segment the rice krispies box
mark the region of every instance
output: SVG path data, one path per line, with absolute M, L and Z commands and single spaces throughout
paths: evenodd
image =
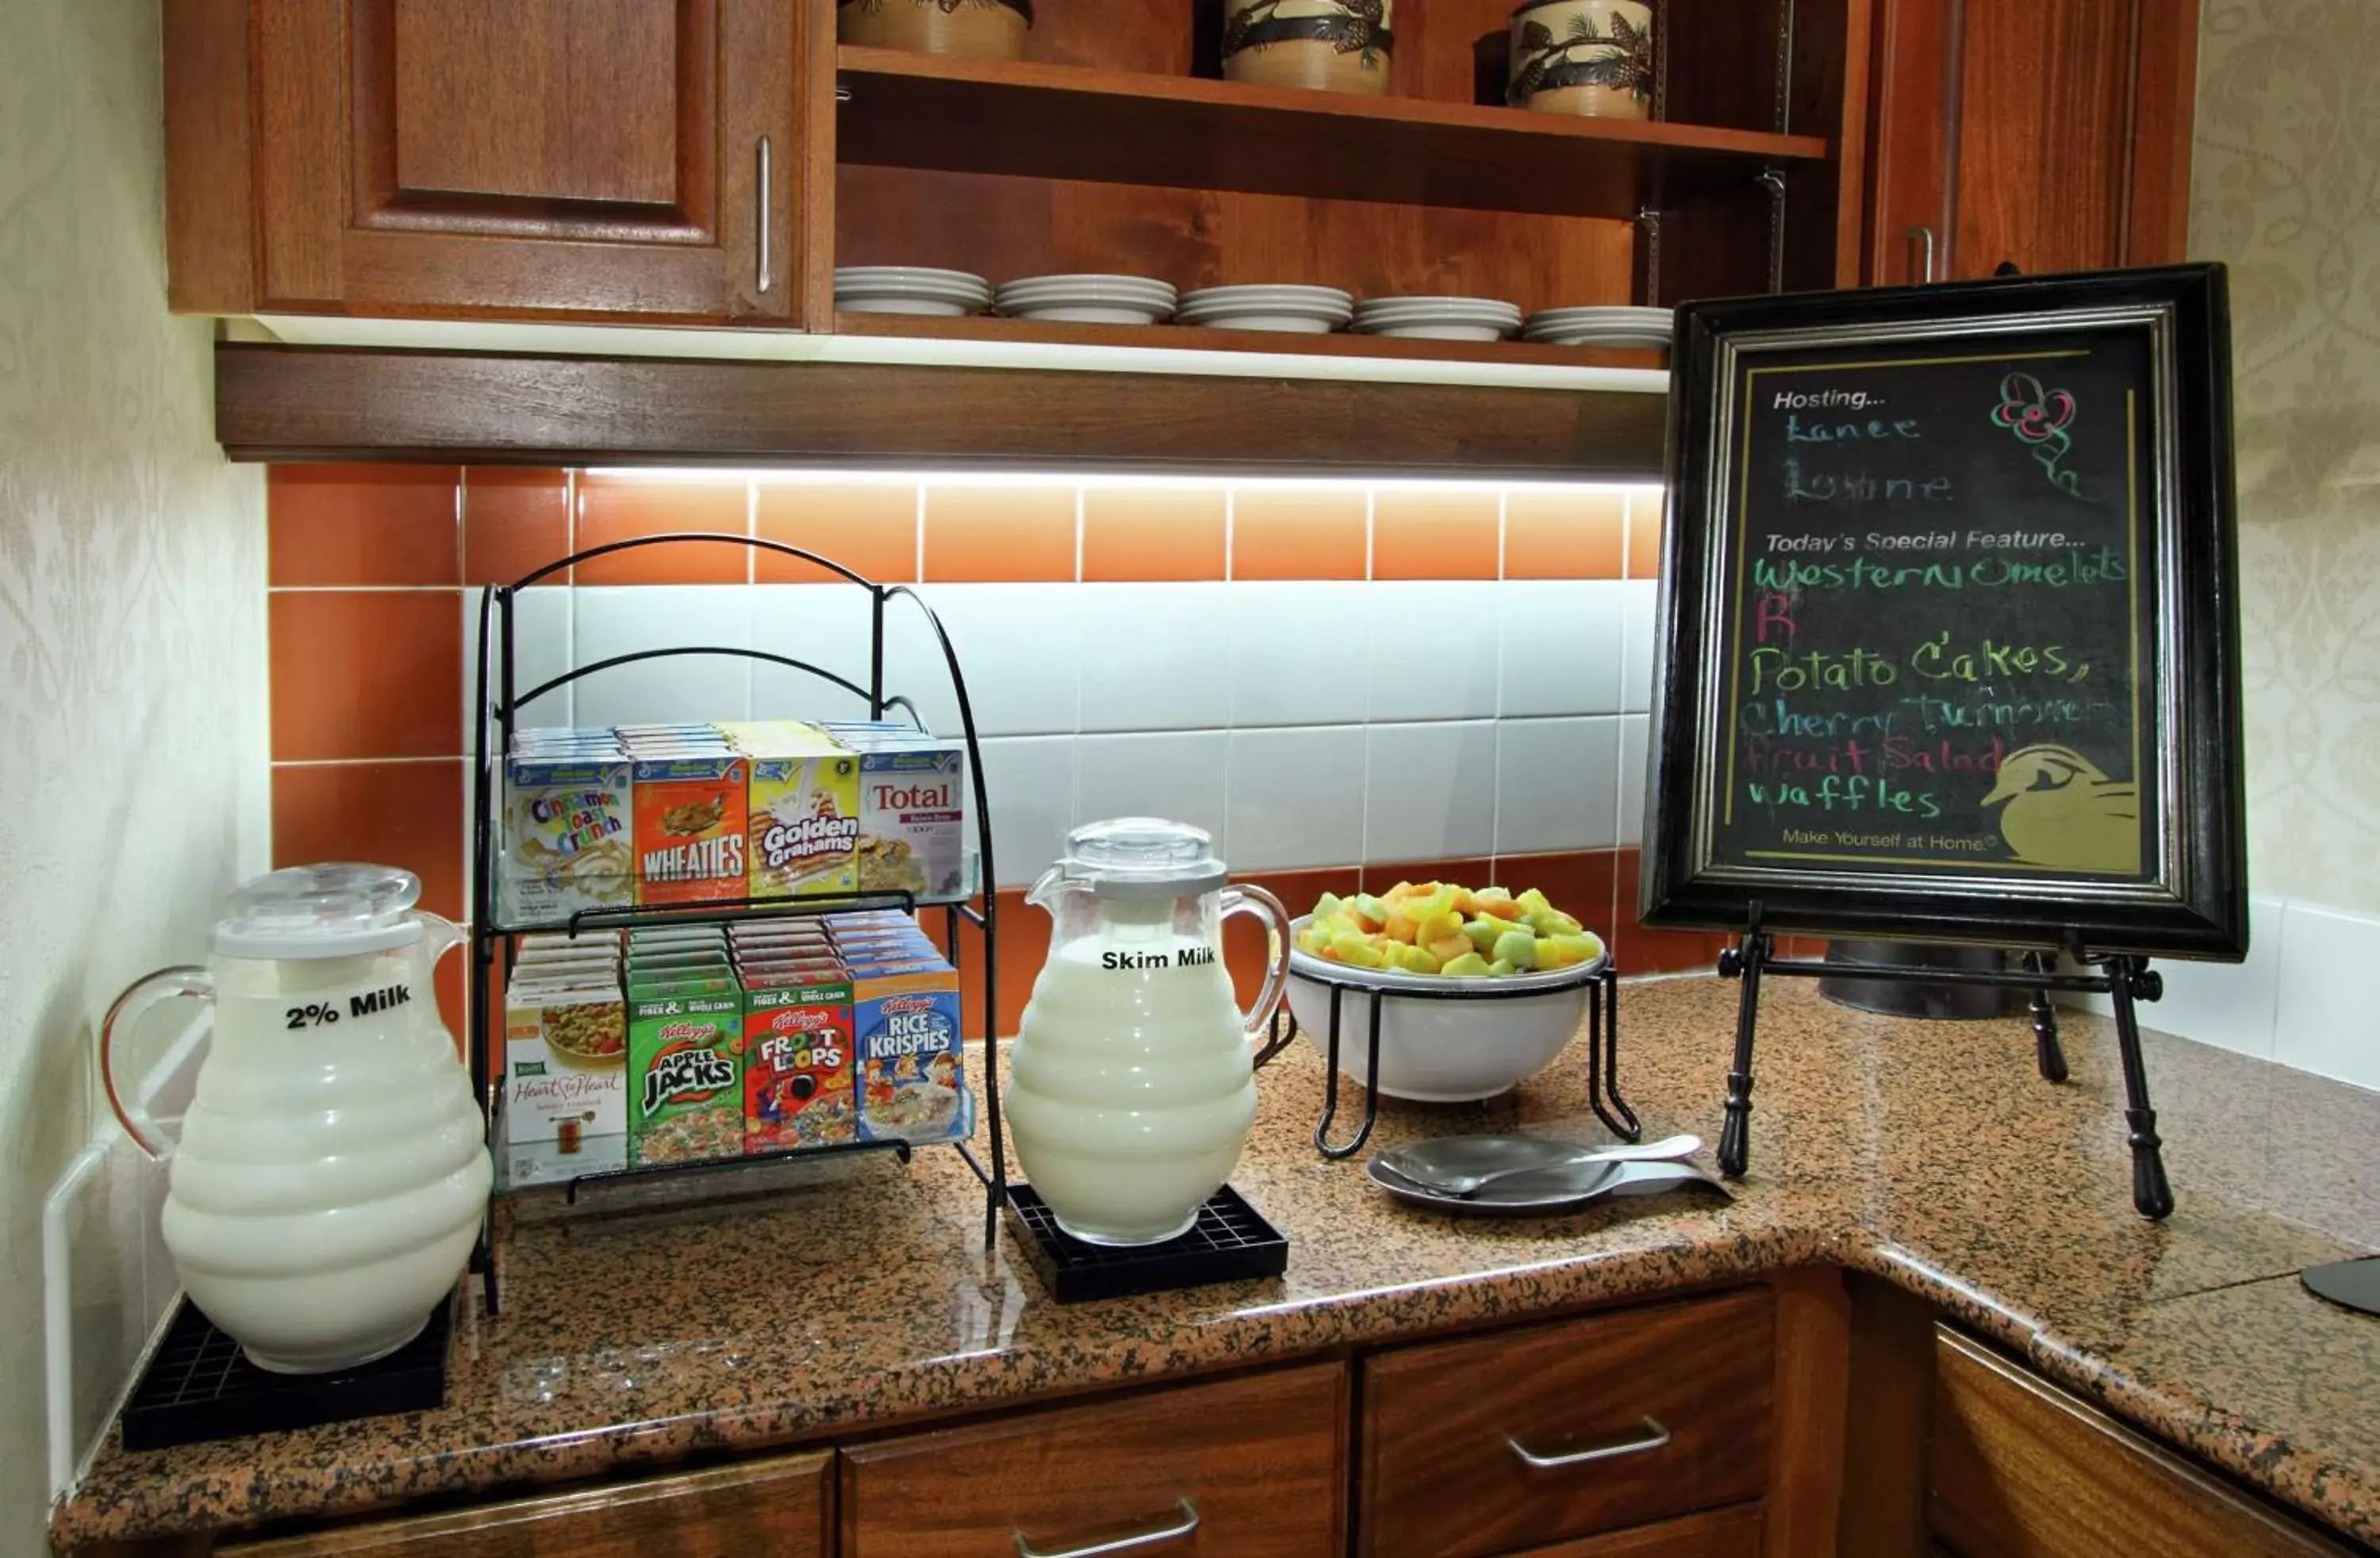
M 743 1001 L 739 992 L 677 993 L 667 985 L 639 988 L 632 979 L 628 1013 L 629 1132 L 632 1162 L 638 1164 L 695 1161 L 739 1154 L 743 1149 Z
M 832 976 L 776 988 L 766 979 L 755 980 L 746 991 L 745 1150 L 759 1152 L 795 1148 L 849 1144 L 856 1139 L 851 985 Z
M 638 904 L 658 904 L 744 897 L 747 894 L 747 759 L 725 754 L 638 761 L 634 767 L 635 863 Z
M 865 965 L 852 968 L 853 1016 L 858 1067 L 860 1140 L 905 1139 L 916 1143 L 944 1141 L 964 1136 L 969 1126 L 964 1081 L 960 994 L 956 971 L 938 959 L 921 959 L 886 965 Z

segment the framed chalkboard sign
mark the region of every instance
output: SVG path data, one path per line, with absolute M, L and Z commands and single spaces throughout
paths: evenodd
M 1665 575 L 1641 910 L 1645 923 L 2238 959 L 2247 936 L 2228 317 L 2223 270 L 2190 267 L 1694 303 L 1679 310 L 1674 355 Z

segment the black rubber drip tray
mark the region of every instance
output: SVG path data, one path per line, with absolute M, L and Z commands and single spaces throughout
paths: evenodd
M 455 1300 L 441 1304 L 421 1333 L 388 1357 L 352 1370 L 320 1375 L 286 1375 L 261 1369 L 185 1296 L 163 1341 L 141 1375 L 120 1417 L 125 1448 L 140 1451 L 439 1407 L 443 1402 Z
M 1120 1248 L 1088 1244 L 1062 1232 L 1048 1206 L 1026 1183 L 1011 1183 L 1006 1199 L 1012 1225 L 1047 1291 L 1062 1305 L 1280 1275 L 1287 1269 L 1288 1241 L 1228 1184 L 1207 1201 L 1191 1231 L 1160 1244 Z

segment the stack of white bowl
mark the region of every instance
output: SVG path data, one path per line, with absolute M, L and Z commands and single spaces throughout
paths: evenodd
M 1524 337 L 1531 342 L 1562 346 L 1594 346 L 1667 348 L 1672 341 L 1673 315 L 1668 309 L 1616 306 L 1550 309 L 1533 313 L 1528 322 Z
M 1348 325 L 1354 313 L 1352 295 L 1334 287 L 1297 285 L 1243 285 L 1208 287 L 1183 296 L 1175 322 L 1184 325 L 1305 334 L 1326 334 Z
M 1470 342 L 1494 342 L 1521 328 L 1523 312 L 1517 305 L 1495 299 L 1460 297 L 1401 297 L 1366 299 L 1354 309 L 1353 328 L 1356 333 L 1387 336 Z
M 1178 299 L 1177 289 L 1168 282 L 1127 274 L 1057 274 L 1020 279 L 1001 285 L 994 299 L 1001 314 L 1030 320 L 1127 325 L 1154 323 L 1173 316 Z
M 992 288 L 983 277 L 962 272 L 904 266 L 840 267 L 834 272 L 835 307 L 844 311 L 959 317 L 981 312 L 992 300 Z

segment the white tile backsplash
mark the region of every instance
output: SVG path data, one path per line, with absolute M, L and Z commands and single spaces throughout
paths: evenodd
M 1497 723 L 1471 722 L 1371 725 L 1366 729 L 1365 860 L 1399 861 L 1488 855 L 1492 850 L 1495 829 Z
M 852 584 L 818 583 L 758 586 L 749 590 L 752 605 L 750 648 L 803 662 L 866 688 L 870 679 L 872 613 L 870 593 Z M 751 709 L 754 719 L 866 719 L 869 712 L 867 700 L 819 676 L 771 663 L 753 662 Z M 888 610 L 888 623 L 892 610 L 915 617 L 916 607 L 895 602 Z
M 1367 719 L 1376 722 L 1489 719 L 1497 714 L 1499 636 L 1493 627 L 1505 587 L 1491 583 L 1459 581 L 1396 581 L 1370 583 L 1364 597 L 1368 652 Z M 1299 663 L 1315 665 L 1314 675 L 1333 676 L 1333 657 L 1327 653 Z
M 1642 712 L 1650 710 L 1655 662 L 1660 650 L 1656 640 L 1660 587 L 1656 580 L 1627 580 L 1611 587 L 1621 592 L 1623 612 L 1621 666 L 1621 707 L 1628 712 Z
M 1239 730 L 1232 732 L 1229 759 L 1229 865 L 1237 872 L 1354 864 L 1361 860 L 1364 850 L 1366 739 L 1360 725 Z
M 1506 717 L 1612 713 L 1621 710 L 1623 664 L 1622 629 L 1630 586 L 1621 581 L 1511 581 L 1497 587 L 1494 613 L 1500 639 L 1498 712 Z
M 1236 728 L 1281 725 L 1361 724 L 1368 716 L 1368 619 L 1375 585 L 1347 581 L 1287 582 L 1251 581 L 1227 585 L 1224 604 L 1231 686 L 1231 724 Z
M 985 737 L 980 742 L 985 789 L 992 809 L 993 867 L 997 887 L 1026 887 L 1059 856 L 1075 820 L 1076 742 L 1072 736 L 1035 737 Z M 966 809 L 971 829 L 975 814 L 973 787 L 970 782 Z
M 941 584 L 919 587 L 917 594 L 940 617 L 959 661 L 979 736 L 1058 735 L 1078 730 L 1078 663 L 1082 650 L 1082 587 L 1071 584 Z M 889 689 L 909 696 L 937 733 L 960 729 L 957 698 L 941 648 L 915 601 L 897 598 L 887 605 Z
M 573 591 L 562 589 L 530 589 L 515 595 L 513 615 L 515 691 L 523 694 L 573 666 Z M 471 588 L 463 592 L 463 752 L 467 757 L 479 753 L 480 667 L 479 663 L 484 589 Z M 521 726 L 557 726 L 574 724 L 574 686 L 567 684 L 524 708 L 516 724 Z M 501 647 L 491 650 L 488 671 L 490 700 L 499 697 Z M 501 623 L 492 612 L 488 627 L 489 636 L 501 645 Z
M 1497 723 L 1494 848 L 1497 854 L 1531 854 L 1612 847 L 1618 805 L 1621 720 L 1616 715 L 1584 718 L 1507 720 Z
M 2380 920 L 2294 903 L 2282 911 L 2274 1057 L 2287 1065 L 2368 1088 L 2380 1089 L 2380 1030 L 2370 1019 L 2371 996 L 2362 980 L 2380 959 Z
M 1232 723 L 1232 687 L 1225 651 L 1227 628 L 1223 608 L 1229 585 L 1211 583 L 1111 583 L 1075 589 L 1080 639 L 1080 727 L 1084 732 L 1220 729 Z
M 1227 774 L 1230 732 L 1203 732 L 1084 736 L 1077 739 L 1075 811 L 1078 821 L 1086 822 L 1123 816 L 1154 816 L 1190 823 L 1208 831 L 1227 861 L 1231 858 L 1227 809 Z
M 2160 1001 L 2139 1008 L 2141 1021 L 2149 1027 L 2264 1059 L 2274 1059 L 2287 916 L 2279 900 L 2251 899 L 2251 947 L 2246 960 L 2240 965 L 2166 959 L 2155 964 L 2165 983 Z
M 1616 824 L 1616 843 L 1622 847 L 1640 845 L 1643 837 L 1649 731 L 1649 715 L 1632 714 L 1621 717 L 1619 765 L 1619 791 Z
M 574 603 L 573 653 L 582 668 L 623 653 L 655 648 L 701 646 L 750 647 L 751 590 L 741 586 L 579 587 L 571 591 Z M 738 720 L 749 717 L 752 662 L 740 656 L 679 655 L 617 666 L 583 677 L 575 684 L 575 722 L 589 725 L 671 721 Z

